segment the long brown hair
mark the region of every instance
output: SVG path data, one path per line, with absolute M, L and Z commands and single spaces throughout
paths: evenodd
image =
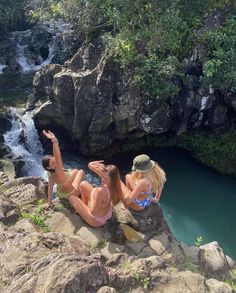
M 44 157 L 43 155 L 42 161 L 42 165 L 43 167 L 46 171 L 54 173 L 55 171 L 55 170 L 50 168 L 49 166 L 51 158 L 53 158 L 53 156 L 51 155 L 45 155 Z
M 118 168 L 114 165 L 107 165 L 105 168 L 107 172 L 111 179 L 111 192 L 113 205 L 115 205 L 119 202 L 122 197 L 122 193 L 120 175 Z

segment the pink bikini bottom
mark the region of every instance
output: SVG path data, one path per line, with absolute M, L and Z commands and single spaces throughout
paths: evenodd
M 93 218 L 98 222 L 104 225 L 108 219 L 109 220 L 112 216 L 112 208 L 110 208 L 108 212 L 105 216 L 99 217 L 94 215 L 90 213 Z

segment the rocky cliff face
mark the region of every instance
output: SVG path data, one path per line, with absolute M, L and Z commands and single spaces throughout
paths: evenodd
M 47 127 L 57 129 L 69 138 L 71 145 L 77 146 L 84 155 L 107 155 L 113 146 L 121 144 L 150 134 L 156 136 L 162 133 L 179 134 L 187 130 L 204 127 L 212 130 L 227 129 L 235 127 L 236 96 L 232 94 L 222 93 L 213 89 L 201 87 L 199 81 L 201 73 L 201 48 L 198 48 L 190 60 L 185 60 L 186 74 L 184 81 L 180 79 L 181 89 L 180 94 L 170 97 L 166 100 L 151 98 L 141 91 L 139 87 L 131 84 L 132 70 L 124 72 L 108 57 L 101 40 L 97 39 L 96 41 L 80 48 L 73 58 L 62 66 L 52 65 L 45 66 L 42 70 L 36 73 L 34 80 L 34 98 L 30 103 L 41 100 L 41 105 L 37 112 L 35 119 L 38 128 Z
M 235 292 L 227 284 L 222 281 L 225 276 L 233 285 L 235 262 L 226 255 L 216 242 L 199 247 L 189 247 L 175 240 L 163 217 L 161 206 L 153 204 L 142 212 L 131 212 L 119 206 L 115 207 L 113 217 L 103 228 L 92 228 L 85 224 L 70 208 L 56 202 L 54 208 L 50 210 L 44 210 L 40 205 L 45 195 L 46 183 L 39 177 L 25 177 L 3 183 L 0 187 L 0 265 L 1 272 L 0 281 L 0 292 L 71 292 L 77 292 L 124 293 L 129 292 L 138 293 L 142 292 L 167 293 L 231 293 Z

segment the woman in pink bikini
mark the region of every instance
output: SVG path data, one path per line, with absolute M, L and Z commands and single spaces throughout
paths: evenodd
M 100 177 L 101 181 L 101 185 L 98 187 L 93 187 L 90 183 L 86 181 L 82 181 L 80 184 L 80 189 L 81 199 L 76 196 L 72 195 L 70 196 L 69 200 L 71 204 L 76 211 L 90 226 L 95 227 L 99 227 L 104 225 L 112 216 L 112 206 L 118 203 L 122 195 L 120 176 L 119 171 L 117 167 L 113 165 L 104 165 L 102 161 L 93 161 L 88 164 L 89 168 Z

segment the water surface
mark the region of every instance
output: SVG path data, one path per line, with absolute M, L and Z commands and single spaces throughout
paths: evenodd
M 156 148 L 146 148 L 143 152 L 147 154 L 161 165 L 167 173 L 167 182 L 163 191 L 160 202 L 163 209 L 165 218 L 167 221 L 171 230 L 177 239 L 181 240 L 190 245 L 194 244 L 196 237 L 201 236 L 203 239 L 203 244 L 217 240 L 224 249 L 225 253 L 236 259 L 236 234 L 235 230 L 236 224 L 236 179 L 232 177 L 222 175 L 216 171 L 209 169 L 190 157 L 187 153 L 177 149 L 165 148 L 158 149 Z M 119 168 L 123 174 L 131 170 L 132 162 L 133 157 L 141 153 L 131 153 L 114 156 L 113 161 Z

